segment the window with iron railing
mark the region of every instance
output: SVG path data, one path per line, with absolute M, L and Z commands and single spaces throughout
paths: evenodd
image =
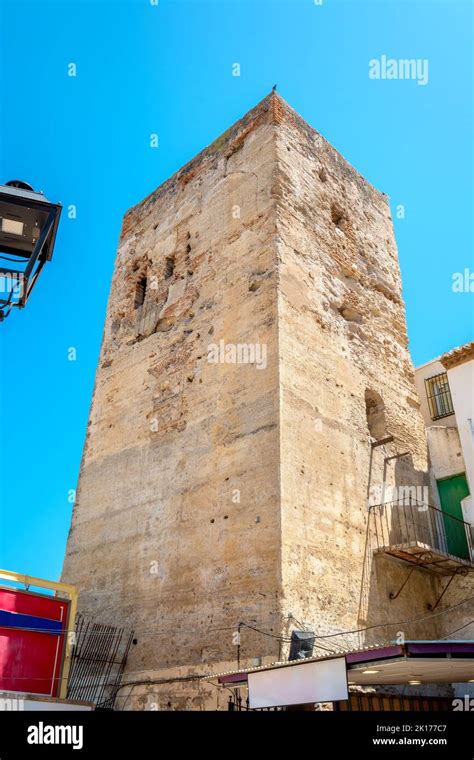
M 425 380 L 425 385 L 430 413 L 431 418 L 434 420 L 450 415 L 454 413 L 453 405 L 447 375 L 447 373 L 440 373 Z

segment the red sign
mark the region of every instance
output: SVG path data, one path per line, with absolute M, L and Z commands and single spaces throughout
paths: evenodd
M 55 697 L 59 695 L 61 674 L 66 641 L 69 607 L 69 601 L 13 588 L 0 588 L 0 691 L 12 691 L 45 695 Z

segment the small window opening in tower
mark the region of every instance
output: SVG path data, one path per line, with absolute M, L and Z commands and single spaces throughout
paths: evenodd
M 331 210 L 331 217 L 332 221 L 336 227 L 341 228 L 343 227 L 346 220 L 345 216 L 342 210 L 336 205 L 332 205 Z
M 165 266 L 165 278 L 168 279 L 174 274 L 175 266 L 175 257 L 173 254 L 172 256 L 166 257 Z
M 147 286 L 147 280 L 146 276 L 142 276 L 137 282 L 135 292 L 135 296 L 134 305 L 135 309 L 136 309 L 143 305 L 145 298 Z
M 365 390 L 365 400 L 367 423 L 371 437 L 376 440 L 380 440 L 388 436 L 385 414 L 385 407 L 381 395 L 370 389 Z

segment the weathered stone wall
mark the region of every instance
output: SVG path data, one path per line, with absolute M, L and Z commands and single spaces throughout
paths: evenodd
M 128 660 L 125 681 L 141 682 L 121 689 L 118 705 L 137 709 L 224 708 L 228 694 L 189 678 L 237 668 L 236 628 L 240 621 L 282 638 L 303 621 L 320 635 L 396 621 L 396 625 L 323 641 L 326 649 L 395 639 L 399 631 L 409 638 L 436 638 L 442 630 L 443 615 L 411 626 L 397 622 L 427 615 L 427 604 L 436 600 L 441 586 L 431 575 L 416 571 L 397 601 L 388 597 L 400 587 L 409 569 L 384 556 L 374 557 L 373 525 L 368 525 L 367 487 L 381 487 L 384 456 L 409 453 L 387 465 L 386 485 L 423 487 L 428 484 L 425 434 L 408 349 L 398 261 L 387 200 L 274 93 L 124 217 L 63 577 L 80 587 L 80 611 L 101 621 L 135 629 L 137 640 Z M 285 642 L 242 627 L 239 663 L 246 666 L 278 660 L 288 649 Z M 209 345 L 266 346 L 265 365 L 208 362 Z M 371 452 L 370 433 L 377 439 L 392 433 L 395 441 Z
M 409 451 L 409 455 L 387 465 L 386 484 L 409 487 L 428 485 L 426 438 L 409 354 L 398 260 L 387 198 L 368 184 L 323 138 L 300 119 L 286 104 L 279 102 L 277 148 L 279 161 L 278 248 L 280 266 L 278 303 L 281 389 L 280 421 L 281 451 L 283 616 L 290 613 L 322 634 L 426 616 L 427 604 L 436 600 L 438 584 L 429 574 L 414 573 L 406 589 L 396 601 L 389 601 L 389 593 L 398 591 L 410 567 L 373 554 L 374 532 L 367 530 L 368 514 L 366 502 L 370 468 L 372 489 L 382 486 L 384 457 Z M 375 628 L 358 636 L 342 636 L 322 642 L 325 647 L 379 642 L 395 638 L 399 630 L 408 637 L 436 638 L 439 618 L 417 624 Z M 383 401 L 385 422 L 374 432 L 377 439 L 392 433 L 394 442 L 375 449 L 370 463 L 370 439 L 365 400 L 366 390 Z
M 63 577 L 80 588 L 79 608 L 84 614 L 135 629 L 138 642 L 131 651 L 125 678 L 166 678 L 182 665 L 187 674 L 236 667 L 237 648 L 233 637 L 240 620 L 276 632 L 280 626 L 279 398 L 277 349 L 275 207 L 276 140 L 271 114 L 264 103 L 125 216 L 108 306 L 105 330 Z M 266 365 L 208 363 L 208 345 L 222 341 L 228 344 L 266 344 Z M 241 642 L 241 661 L 258 656 L 279 658 L 278 640 L 244 629 Z M 186 684 L 161 690 L 160 707 L 171 699 L 173 708 L 203 705 L 202 690 L 193 689 L 195 701 L 188 702 Z M 147 277 L 145 302 L 136 308 L 137 286 Z

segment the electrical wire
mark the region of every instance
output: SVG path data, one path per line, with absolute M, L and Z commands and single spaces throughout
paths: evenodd
M 308 629 L 308 625 L 310 624 L 306 624 L 300 621 L 291 613 L 288 617 L 289 620 L 293 620 L 304 629 Z
M 167 636 L 169 637 L 171 632 L 174 635 L 187 633 L 196 634 L 196 628 L 192 629 L 182 629 L 170 631 L 169 630 L 158 632 L 154 629 L 145 629 L 140 633 L 153 633 L 155 637 Z M 21 627 L 22 631 L 45 633 L 52 633 L 51 629 L 39 628 L 33 628 Z M 210 633 L 228 630 L 237 631 L 237 626 L 228 626 L 226 627 L 206 629 L 206 632 Z M 75 633 L 75 629 L 73 628 L 56 632 L 56 635 L 60 636 L 64 636 Z M 109 635 L 109 631 L 98 631 L 93 634 L 96 636 L 105 635 Z
M 114 698 L 114 702 L 118 699 L 125 699 L 120 711 L 124 711 L 126 704 L 131 696 L 133 690 L 136 685 L 150 684 L 151 685 L 160 685 L 166 683 L 173 683 L 177 681 L 190 681 L 203 678 L 210 678 L 213 676 L 209 675 L 210 676 L 196 676 L 184 677 L 173 679 L 161 679 L 141 681 L 127 682 L 118 686 Z M 126 695 L 119 695 L 118 691 L 126 685 L 130 685 L 130 692 Z M 222 688 L 208 680 L 209 684 L 219 689 Z M 224 687 L 229 691 L 231 695 L 233 695 L 231 689 L 225 686 Z
M 427 616 L 423 616 L 403 621 L 376 624 L 358 629 L 319 636 L 315 636 L 316 640 L 331 638 L 341 635 L 352 633 L 358 633 L 382 627 L 401 626 L 437 617 L 458 608 L 468 602 L 474 600 L 474 596 L 470 596 L 454 605 Z M 118 696 L 118 691 L 128 685 L 134 684 L 139 685 L 154 684 L 159 685 L 163 684 L 212 678 L 213 674 L 203 675 L 177 677 L 172 679 L 167 679 L 132 681 L 126 682 L 118 687 L 116 697 Z M 261 634 L 278 640 L 288 642 L 292 640 L 288 637 L 281 637 L 269 632 L 240 621 L 240 625 Z M 472 620 L 459 628 L 451 632 L 438 640 L 442 640 L 465 628 L 473 622 Z M 16 680 L 44 680 L 44 679 L 26 676 L 16 677 Z M 225 628 L 215 629 L 213 630 L 237 630 L 238 626 L 230 626 Z M 21 629 L 32 631 L 45 632 L 45 629 Z M 141 671 L 133 671 L 145 673 L 149 672 L 149 668 Z M 69 631 L 64 631 L 58 635 L 65 635 Z M 61 680 L 60 676 L 52 680 Z
M 454 634 L 462 630 L 470 625 L 474 623 L 474 618 L 467 623 L 460 627 L 452 631 L 448 634 L 444 636 L 437 640 L 444 640 L 449 638 Z
M 303 629 L 308 633 L 312 627 L 309 623 L 304 623 L 297 619 L 292 613 L 288 617 L 289 620 L 293 620 Z M 327 652 L 332 654 L 337 653 L 337 650 L 326 647 L 321 644 L 314 644 L 314 646 Z
M 317 639 L 324 638 L 322 639 L 331 638 L 340 635 L 355 634 L 382 627 L 388 627 L 406 625 L 434 618 L 451 611 L 461 606 L 467 602 L 474 600 L 474 596 L 471 596 L 454 605 L 436 612 L 420 617 L 402 621 L 388 622 L 370 625 L 363 628 L 349 630 L 337 633 L 314 637 Z
M 276 639 L 280 641 L 290 642 L 292 637 L 279 636 L 275 634 L 267 632 L 261 630 L 244 622 L 240 622 L 239 625 L 240 626 L 248 628 L 261 634 Z
M 352 629 L 324 635 L 315 636 L 316 640 L 332 638 L 339 636 L 360 633 L 378 628 L 406 625 L 434 618 L 447 613 L 465 604 L 466 602 L 474 600 L 474 596 L 470 596 L 456 604 L 433 613 L 415 618 L 401 621 L 387 622 L 375 624 L 356 629 Z M 287 641 L 291 639 L 276 636 L 263 631 L 243 623 L 240 624 L 243 625 L 261 633 L 276 638 L 280 638 Z
M 435 612 L 422 616 L 405 620 L 399 621 L 377 623 L 360 628 L 341 631 L 329 634 L 315 635 L 315 640 L 321 640 L 346 635 L 364 632 L 378 628 L 407 625 L 438 617 L 462 606 L 468 602 L 474 601 L 474 594 L 455 604 Z M 261 629 L 242 621 L 234 626 L 229 626 L 211 629 L 207 629 L 207 633 L 228 630 L 237 631 L 239 625 L 250 629 L 263 635 L 282 641 L 290 642 L 291 638 L 287 636 L 280 636 Z M 185 633 L 191 633 L 196 634 L 196 628 L 184 630 L 182 629 L 158 632 L 154 629 L 144 629 L 140 633 L 153 633 L 155 637 L 174 635 Z M 22 630 L 36 632 L 51 632 L 41 628 L 22 628 Z M 68 629 L 57 634 L 60 635 L 65 635 L 69 633 L 74 633 L 74 629 Z M 105 636 L 108 632 L 103 632 Z
M 395 626 L 404 625 L 441 615 L 446 613 L 461 606 L 467 602 L 474 600 L 474 596 L 471 596 L 452 606 L 431 615 L 405 621 L 401 621 L 390 623 L 383 623 L 352 631 L 347 631 L 342 633 L 355 633 L 373 629 L 378 627 Z M 241 622 L 240 625 L 248 628 L 264 635 L 279 639 L 288 641 L 288 638 L 284 639 L 273 634 L 264 631 L 248 624 Z M 177 679 L 166 679 L 161 681 L 147 681 L 141 682 L 137 681 L 132 683 L 142 684 L 145 683 L 157 684 L 166 683 L 173 683 Z M 324 638 L 329 638 L 340 634 L 331 634 L 315 638 L 319 639 Z M 116 698 L 120 698 L 118 692 L 124 685 L 128 685 L 130 682 L 120 685 L 117 690 Z M 214 677 L 212 676 L 200 676 L 199 678 L 207 679 Z M 189 677 L 185 680 L 194 680 L 198 677 Z M 453 631 L 450 635 L 457 631 Z M 456 630 L 462 630 L 460 628 Z

